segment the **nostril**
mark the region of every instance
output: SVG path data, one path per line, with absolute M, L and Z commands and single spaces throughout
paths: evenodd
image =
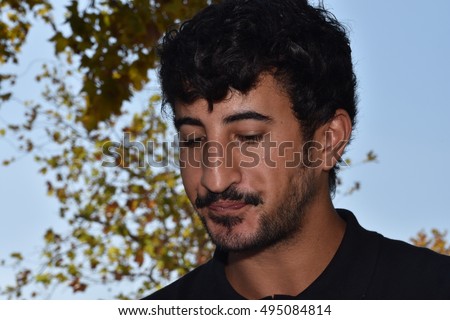
M 209 166 L 204 166 L 203 169 L 201 181 L 202 186 L 211 192 L 216 193 L 221 193 L 228 189 L 231 185 L 239 184 L 241 180 L 241 174 L 238 168 L 228 167 L 224 165 L 223 161 L 219 162 L 215 162 Z

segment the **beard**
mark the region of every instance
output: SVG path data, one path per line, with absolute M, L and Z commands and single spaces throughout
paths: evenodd
M 226 232 L 215 233 L 209 228 L 205 217 L 199 214 L 201 220 L 211 239 L 218 249 L 225 251 L 237 252 L 250 251 L 256 251 L 280 244 L 290 239 L 296 234 L 301 231 L 304 214 L 308 206 L 318 191 L 311 172 L 303 166 L 299 171 L 290 181 L 284 197 L 278 199 L 279 206 L 270 211 L 263 210 L 258 213 L 256 230 L 251 233 L 238 233 L 233 231 L 233 227 L 241 223 L 244 218 L 233 216 L 225 216 L 219 215 L 209 212 L 208 216 L 210 220 L 225 227 Z M 211 203 L 219 199 L 227 200 L 240 200 L 252 205 L 257 206 L 263 204 L 263 200 L 258 194 L 240 193 L 235 188 L 231 188 L 220 194 L 209 194 L 203 199 L 199 197 L 196 201 L 196 208 L 205 207 Z

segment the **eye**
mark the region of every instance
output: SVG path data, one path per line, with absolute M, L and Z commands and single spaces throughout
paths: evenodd
M 189 138 L 182 140 L 179 142 L 179 146 L 182 148 L 191 148 L 200 147 L 202 142 L 203 142 L 205 137 L 197 137 L 195 138 Z
M 261 134 L 254 134 L 252 135 L 237 135 L 237 139 L 242 142 L 247 143 L 258 143 L 263 139 L 263 135 Z

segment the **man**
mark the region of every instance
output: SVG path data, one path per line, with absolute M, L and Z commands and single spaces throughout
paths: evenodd
M 391 240 L 362 228 L 350 211 L 334 209 L 331 199 L 336 186 L 336 172 L 342 155 L 351 136 L 356 114 L 356 81 L 353 71 L 350 46 L 345 30 L 334 17 L 322 7 L 312 7 L 304 0 L 230 0 L 206 8 L 181 26 L 180 30 L 168 33 L 162 42 L 160 76 L 165 104 L 172 106 L 175 125 L 180 134 L 180 157 L 181 173 L 185 190 L 217 248 L 213 259 L 166 287 L 146 298 L 153 299 L 259 299 L 268 298 L 329 299 L 450 299 L 450 258 L 399 241 Z

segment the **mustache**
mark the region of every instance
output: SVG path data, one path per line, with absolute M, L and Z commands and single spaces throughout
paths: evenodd
M 255 193 L 245 193 L 239 192 L 235 187 L 231 187 L 220 193 L 216 193 L 208 191 L 206 195 L 202 197 L 198 196 L 195 201 L 195 206 L 200 209 L 209 206 L 214 203 L 220 200 L 242 201 L 246 204 L 248 204 L 256 206 L 263 203 L 263 199 L 259 194 Z

